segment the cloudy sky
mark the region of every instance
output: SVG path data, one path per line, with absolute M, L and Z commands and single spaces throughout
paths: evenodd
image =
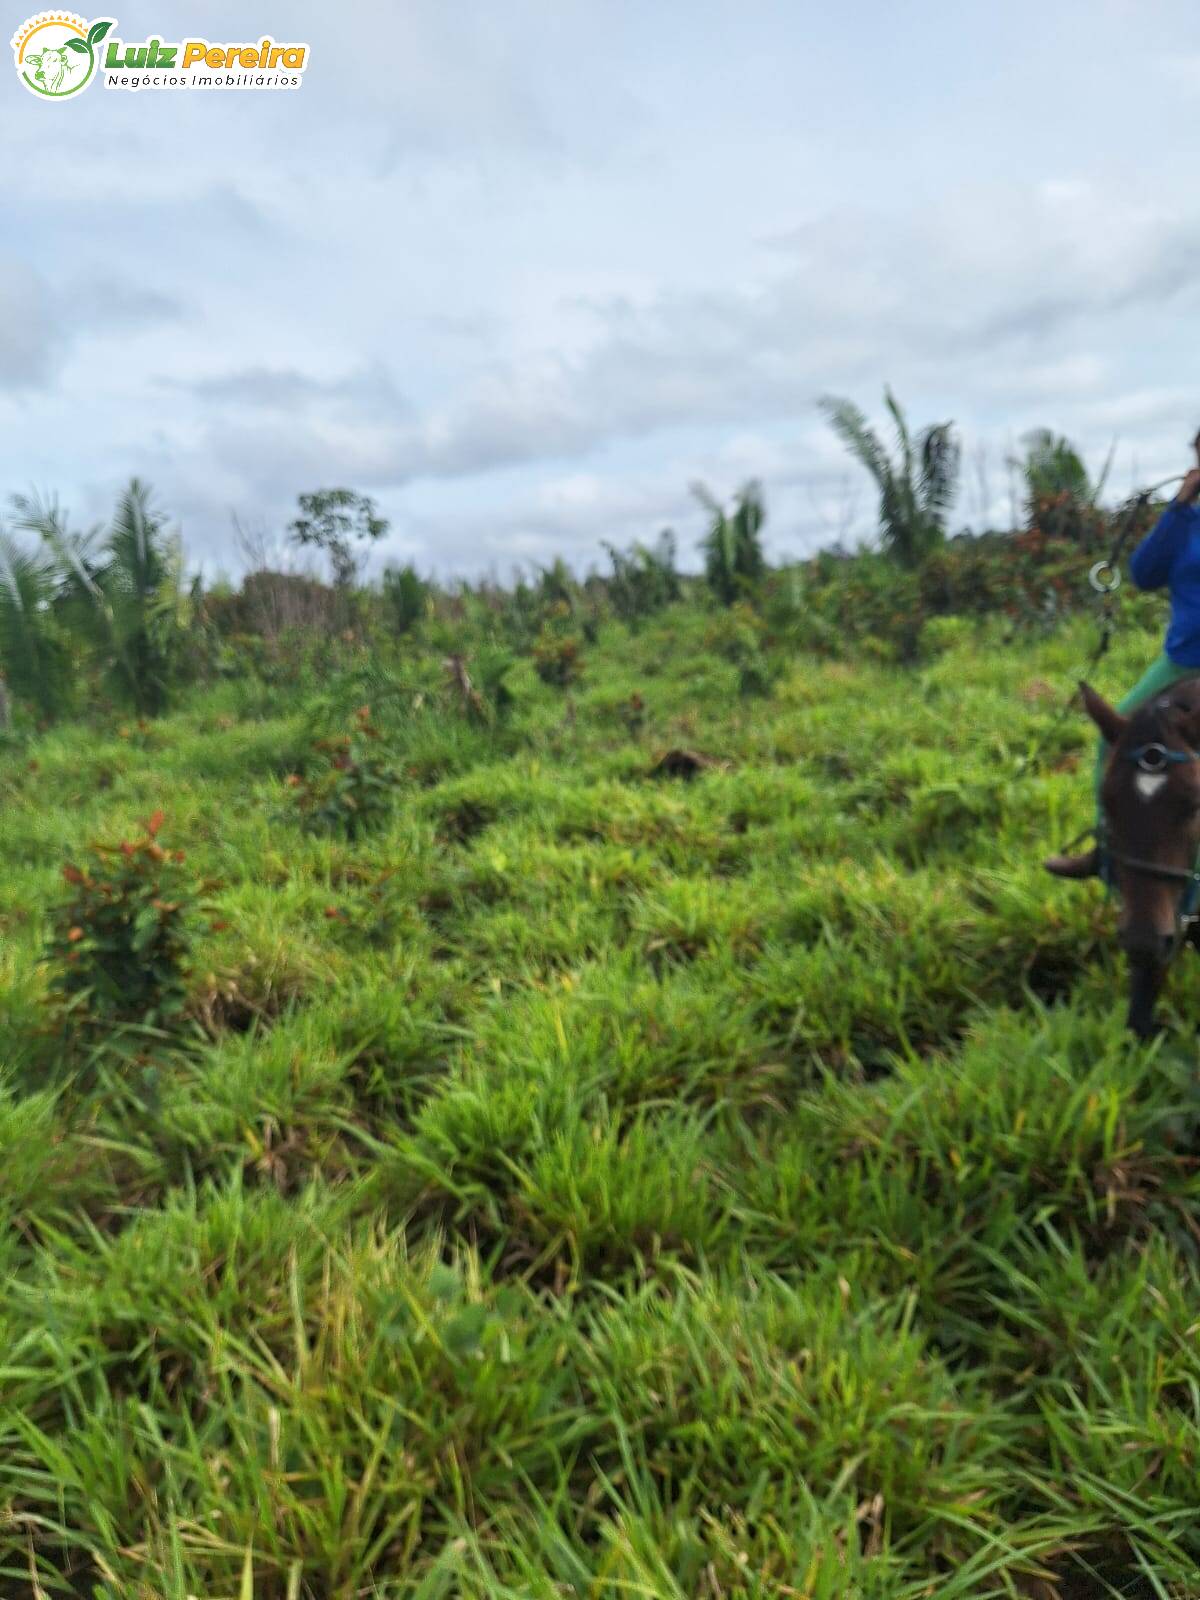
M 874 502 L 816 410 L 823 392 L 851 395 L 874 416 L 889 382 L 917 423 L 954 418 L 965 442 L 959 524 L 1007 518 L 1006 457 L 1024 429 L 1044 424 L 1069 433 L 1097 467 L 1115 440 L 1114 493 L 1178 469 L 1200 418 L 1200 385 L 1191 380 L 1200 305 L 1200 54 L 1193 8 L 1175 0 L 1018 0 L 988 8 L 944 0 L 834 8 L 801 0 L 401 0 L 395 4 L 141 2 L 115 8 L 121 38 L 300 39 L 312 45 L 305 86 L 293 93 L 113 93 L 96 84 L 70 103 L 39 103 L 10 75 L 0 81 L 5 226 L 0 229 L 0 492 L 56 489 L 82 522 L 100 516 L 131 473 L 147 477 L 182 527 L 191 560 L 210 573 L 239 566 L 231 514 L 271 538 L 285 526 L 299 490 L 342 483 L 372 494 L 393 525 L 383 556 L 442 573 L 500 571 L 562 553 L 580 569 L 603 559 L 600 540 L 624 543 L 674 525 L 687 558 L 703 526 L 691 481 L 727 496 L 749 475 L 764 480 L 776 554 L 872 535 Z

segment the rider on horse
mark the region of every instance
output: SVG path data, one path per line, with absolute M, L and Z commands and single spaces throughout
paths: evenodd
M 1163 651 L 1116 709 L 1127 714 L 1178 679 L 1200 673 L 1200 512 L 1195 503 L 1200 494 L 1200 467 L 1187 473 L 1178 494 L 1131 556 L 1128 571 L 1140 589 L 1168 588 L 1172 612 Z M 1104 874 L 1103 850 L 1099 844 L 1077 856 L 1055 855 L 1043 862 L 1046 869 L 1057 876 L 1080 879 Z M 1095 785 L 1098 796 L 1108 750 L 1107 744 L 1101 740 L 1095 768 Z M 1200 434 L 1194 444 L 1200 462 Z

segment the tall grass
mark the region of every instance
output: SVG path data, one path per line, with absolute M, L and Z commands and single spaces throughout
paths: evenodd
M 1038 872 L 1038 855 L 1087 819 L 1091 735 L 1081 721 L 1058 728 L 1053 761 L 1017 777 L 1091 635 L 1078 625 L 1013 645 L 999 621 L 950 632 L 912 665 L 802 653 L 786 617 L 753 632 L 770 669 L 762 693 L 743 694 L 744 659 L 727 645 L 750 621 L 684 599 L 599 625 L 570 698 L 506 651 L 507 624 L 477 595 L 472 616 L 426 615 L 389 658 L 352 643 L 319 682 L 242 674 L 190 692 L 153 726 L 59 726 L 0 754 L 0 1219 L 0 1589 L 7 1593 L 336 1600 L 358 1597 L 963 1597 L 1197 1596 L 1199 1117 L 1191 1028 L 1200 971 L 1172 972 L 1166 1037 L 1142 1048 L 1123 1034 L 1109 911 L 1097 889 L 1064 890 Z M 83 1056 L 48 1025 L 46 947 L 68 862 L 88 839 L 121 839 L 158 808 L 196 875 L 222 883 L 192 952 L 183 1029 L 130 1031 Z M 287 779 L 319 768 L 318 736 L 339 730 L 368 695 L 394 788 L 373 828 L 306 830 Z M 444 655 L 457 638 L 473 683 L 508 695 L 503 715 L 474 716 Z M 1157 636 L 1131 627 L 1105 665 L 1111 691 L 1140 672 Z M 476 667 L 488 640 L 504 672 Z M 661 764 L 682 748 L 707 763 Z

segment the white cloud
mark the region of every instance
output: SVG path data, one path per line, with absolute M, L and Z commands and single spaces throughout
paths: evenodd
M 71 306 L 56 304 L 48 285 L 37 271 L 23 261 L 0 259 L 0 391 L 21 391 L 45 386 L 61 364 L 67 347 L 73 338 Z
M 370 0 L 347 13 L 297 0 L 286 27 L 314 45 L 309 82 L 295 97 L 87 97 L 49 113 L 26 95 L 0 99 L 11 256 L 0 262 L 0 489 L 42 480 L 94 506 L 134 470 L 152 478 L 206 559 L 229 552 L 228 507 L 282 524 L 299 489 L 344 482 L 376 494 L 393 519 L 395 549 L 469 567 L 562 549 L 580 561 L 673 521 L 693 539 L 700 523 L 686 485 L 700 476 L 724 494 L 750 475 L 763 478 L 779 547 L 870 530 L 872 501 L 814 408 L 822 392 L 849 393 L 873 412 L 888 381 L 920 422 L 951 417 L 1000 464 L 1010 440 L 1037 423 L 1072 432 L 1093 456 L 1119 435 L 1123 461 L 1165 472 L 1195 426 L 1186 373 L 1200 304 L 1200 207 L 1189 199 L 1193 83 L 1169 71 L 1133 9 L 1070 0 L 1051 34 L 1030 0 L 984 16 L 940 0 L 908 16 L 874 3 L 856 27 L 816 9 L 595 0 L 392 7 Z M 206 32 L 244 31 L 244 9 L 223 1 L 205 9 Z M 379 44 L 367 68 L 346 36 Z M 135 8 L 123 30 L 161 25 Z M 1071 40 L 1085 24 L 1095 49 L 1081 54 Z

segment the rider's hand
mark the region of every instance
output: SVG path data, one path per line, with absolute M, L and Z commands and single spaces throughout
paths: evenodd
M 1184 504 L 1192 504 L 1200 494 L 1200 469 L 1193 469 L 1186 474 L 1176 497 L 1177 501 Z

